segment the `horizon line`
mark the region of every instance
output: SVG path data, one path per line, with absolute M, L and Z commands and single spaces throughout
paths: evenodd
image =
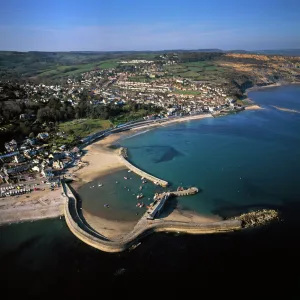
M 177 48 L 179 49 L 168 49 L 146 50 L 72 50 L 68 51 L 64 50 L 54 51 L 49 50 L 45 51 L 41 50 L 29 50 L 25 51 L 15 50 L 1 50 L 0 48 L 0 52 L 16 52 L 23 53 L 36 52 L 47 53 L 52 52 L 56 53 L 61 52 L 65 53 L 76 52 L 95 52 L 93 53 L 102 52 L 152 52 L 173 51 L 204 51 L 206 50 L 212 52 L 216 52 L 220 51 L 220 52 L 241 51 L 251 52 L 262 51 L 296 51 L 294 50 L 300 51 L 300 48 L 291 48 L 269 49 L 258 49 L 254 50 L 236 49 L 225 50 L 217 48 L 204 48 L 192 49 L 194 48 L 188 49 L 183 49 Z M 216 50 L 217 51 L 212 51 L 212 50 Z

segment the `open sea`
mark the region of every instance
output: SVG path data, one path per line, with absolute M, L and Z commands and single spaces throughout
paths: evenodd
M 178 198 L 178 207 L 207 216 L 230 217 L 256 208 L 275 208 L 281 211 L 284 221 L 264 227 L 235 233 L 200 236 L 161 233 L 152 235 L 144 239 L 139 247 L 132 251 L 116 254 L 105 253 L 92 248 L 78 240 L 68 229 L 63 219 L 38 221 L 0 227 L 0 262 L 3 288 L 9 288 L 28 296 L 67 294 L 71 297 L 84 296 L 100 288 L 139 287 L 150 293 L 156 293 L 155 284 L 164 283 L 171 293 L 175 288 L 202 288 L 220 283 L 229 284 L 228 289 L 240 287 L 251 289 L 261 287 L 267 288 L 271 281 L 270 292 L 285 287 L 290 291 L 299 291 L 300 283 L 300 233 L 300 114 L 276 110 L 272 105 L 300 111 L 300 84 L 251 91 L 248 96 L 265 109 L 254 111 L 246 111 L 232 115 L 171 125 L 122 139 L 118 142 L 129 149 L 130 160 L 139 167 L 171 183 L 170 190 L 176 189 L 178 185 L 196 186 L 202 190 L 198 195 Z M 83 208 L 92 214 L 115 220 L 137 220 L 144 211 L 135 206 L 141 180 L 138 176 L 123 170 L 98 179 L 80 188 L 78 192 L 83 202 Z M 145 205 L 154 193 L 161 189 L 147 182 L 143 188 Z M 110 209 L 104 209 L 103 204 L 110 204 Z M 230 291 L 223 290 L 225 296 Z

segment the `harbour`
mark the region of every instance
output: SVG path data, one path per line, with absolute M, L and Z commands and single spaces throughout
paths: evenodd
M 123 146 L 129 149 L 133 163 L 150 173 L 166 179 L 175 187 L 193 185 L 204 190 L 190 197 L 174 198 L 183 213 L 196 212 L 209 216 L 215 214 L 225 218 L 257 208 L 270 207 L 278 209 L 283 213 L 284 221 L 261 228 L 214 235 L 190 235 L 177 233 L 157 232 L 144 238 L 134 250 L 112 255 L 88 246 L 77 238 L 68 228 L 64 218 L 0 226 L 2 242 L 0 252 L 0 260 L 5 272 L 6 281 L 18 283 L 21 289 L 33 284 L 39 288 L 33 294 L 42 295 L 44 291 L 51 293 L 50 287 L 56 286 L 69 295 L 83 294 L 71 290 L 75 284 L 87 289 L 89 281 L 97 277 L 107 287 L 127 287 L 136 284 L 142 286 L 154 279 L 174 283 L 180 277 L 182 286 L 187 287 L 199 283 L 199 269 L 205 275 L 202 283 L 209 285 L 213 276 L 224 276 L 224 271 L 232 279 L 238 273 L 242 274 L 244 285 L 254 278 L 247 273 L 257 265 L 255 280 L 263 283 L 266 277 L 276 284 L 282 286 L 282 273 L 289 278 L 296 278 L 298 268 L 299 238 L 295 233 L 299 230 L 298 159 L 299 155 L 298 114 L 291 114 L 269 108 L 266 102 L 269 101 L 279 107 L 288 107 L 287 103 L 279 102 L 283 95 L 299 95 L 284 87 L 281 91 L 263 91 L 263 96 L 251 94 L 252 98 L 266 109 L 257 111 L 248 111 L 235 115 L 192 122 L 172 127 L 147 132 L 148 142 L 139 135 L 139 140 L 129 139 L 122 141 Z M 137 192 L 142 180 L 124 170 L 119 170 L 95 180 L 93 184 L 103 183 L 103 187 L 88 188 L 91 184 L 87 183 L 78 190 L 85 204 L 90 200 L 89 212 L 115 220 L 121 223 L 123 219 L 137 220 L 141 215 L 136 216 L 134 212 L 141 212 L 144 208 L 121 214 L 123 206 L 134 207 L 137 200 L 132 194 Z M 158 192 L 159 187 L 151 184 L 143 189 L 145 198 Z M 295 281 L 289 281 L 290 290 L 297 291 Z M 103 208 L 111 195 L 110 209 Z M 124 188 L 124 184 L 131 188 L 131 193 Z M 124 176 L 132 177 L 132 180 L 123 180 Z M 289 109 L 300 109 L 294 105 Z M 102 197 L 96 197 L 100 190 Z M 276 257 L 285 258 L 278 261 Z M 169 146 L 174 146 L 176 152 Z M 231 150 L 227 150 L 230 144 Z

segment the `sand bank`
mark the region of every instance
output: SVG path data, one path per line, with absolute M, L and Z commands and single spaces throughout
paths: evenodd
M 300 111 L 292 109 L 285 108 L 272 105 L 270 105 L 278 110 L 286 112 L 294 113 L 298 113 L 299 115 Z
M 245 110 L 256 110 L 265 109 L 263 108 L 258 105 L 250 105 L 252 106 L 247 106 L 246 105 Z
M 102 217 L 96 216 L 90 214 L 84 210 L 81 211 L 83 211 L 83 215 L 88 224 L 95 230 L 100 233 L 106 237 L 110 239 L 119 239 L 126 235 L 133 230 L 133 229 L 137 222 L 132 221 L 132 222 L 127 221 L 111 220 Z
M 139 221 L 131 221 L 113 220 L 107 219 L 103 217 L 95 216 L 89 213 L 82 209 L 84 218 L 87 222 L 93 229 L 109 239 L 116 240 L 121 239 L 131 232 Z M 218 216 L 204 216 L 192 211 L 184 210 L 180 210 L 176 208 L 171 208 L 172 203 L 162 214 L 157 220 L 168 221 L 196 223 L 206 223 L 222 221 L 223 219 Z
M 166 216 L 162 215 L 161 219 L 168 221 L 177 221 L 184 222 L 203 223 L 207 223 L 220 221 L 224 220 L 221 217 L 217 216 L 207 216 L 201 215 L 193 211 L 184 210 L 174 209 L 171 213 Z

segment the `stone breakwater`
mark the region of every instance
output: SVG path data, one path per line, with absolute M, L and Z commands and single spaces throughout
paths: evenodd
M 262 209 L 264 210 L 260 210 L 247 213 L 241 215 L 236 217 L 232 218 L 232 220 L 239 220 L 241 221 L 244 228 L 250 227 L 254 227 L 264 225 L 270 222 L 275 220 L 279 221 L 279 214 L 276 210 L 266 209 Z
M 169 232 L 180 232 L 194 234 L 202 234 L 226 232 L 242 229 L 242 222 L 239 220 L 231 220 L 209 223 L 193 223 L 173 221 L 155 220 L 149 221 L 144 217 L 138 222 L 132 231 L 123 237 L 117 240 L 110 240 L 104 236 L 90 228 L 90 226 L 83 221 L 78 211 L 78 204 L 76 198 L 66 183 L 62 183 L 66 197 L 66 201 L 64 211 L 66 222 L 69 228 L 74 235 L 85 243 L 100 250 L 108 252 L 120 252 L 130 248 L 139 242 L 144 237 L 154 232 L 166 231 Z
M 127 149 L 122 147 L 119 150 L 119 157 L 122 163 L 129 169 L 138 175 L 147 179 L 153 182 L 158 185 L 160 185 L 164 187 L 168 186 L 168 182 L 143 171 L 135 166 L 127 160 L 128 158 L 128 156 Z

